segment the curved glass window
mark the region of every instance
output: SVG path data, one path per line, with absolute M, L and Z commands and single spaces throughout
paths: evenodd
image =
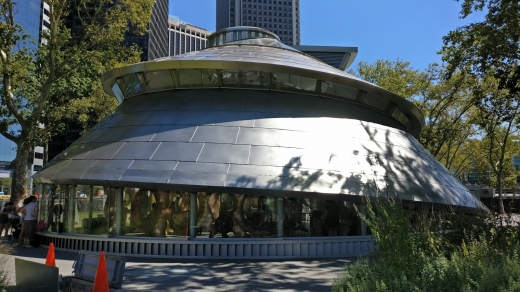
M 357 95 L 358 93 L 358 89 L 346 86 L 331 82 L 323 81 L 322 80 L 321 87 L 321 91 L 323 94 L 342 97 L 351 100 L 356 100 Z
M 227 69 L 221 71 L 222 79 L 222 85 L 226 87 L 257 88 L 261 87 L 267 89 L 268 83 L 268 72 L 245 70 L 241 70 Z
M 208 38 L 208 48 L 221 45 L 232 42 L 242 40 L 261 38 L 268 38 L 277 40 L 277 37 L 273 34 L 267 31 L 262 30 L 257 28 L 248 27 L 240 28 L 235 27 L 232 31 L 226 31 L 218 33 L 211 34 Z
M 201 87 L 218 87 L 218 77 L 216 69 L 178 69 L 176 70 L 171 70 L 174 77 L 176 87 L 182 88 Z
M 143 89 L 141 85 L 140 81 L 136 73 L 132 73 L 123 76 L 117 79 L 117 82 L 121 91 L 125 97 L 126 98 L 139 94 L 143 93 Z
M 308 237 L 364 235 L 364 227 L 350 202 L 303 198 L 263 196 L 254 196 L 242 194 L 202 192 L 191 193 L 183 191 L 136 188 L 112 188 L 88 185 L 46 185 L 45 190 L 40 199 L 40 217 L 47 222 L 48 231 L 62 233 L 100 235 L 106 236 L 119 235 L 145 237 L 181 238 L 190 236 L 190 217 L 195 221 L 195 236 L 199 238 L 243 238 Z M 196 210 L 191 210 L 191 199 L 195 199 Z
M 276 89 L 292 91 L 310 91 L 314 92 L 316 89 L 317 80 L 315 79 L 293 75 L 280 73 L 272 73 L 272 84 L 271 88 Z
M 402 124 L 406 126 L 408 126 L 409 122 L 410 122 L 408 117 L 403 113 L 402 112 L 399 108 L 395 108 L 394 112 L 392 113 L 392 117 L 394 118 Z
M 387 108 L 389 103 L 387 100 L 384 100 L 373 94 L 366 93 L 363 97 L 362 102 L 363 103 L 381 111 L 386 111 Z
M 138 76 L 145 91 L 156 91 L 169 89 L 174 88 L 174 85 L 170 70 L 162 70 L 158 71 L 153 71 L 138 73 Z
M 112 90 L 116 98 L 120 103 L 123 102 L 124 98 L 124 96 L 121 90 L 120 89 L 119 85 L 116 83 L 115 82 L 112 86 Z

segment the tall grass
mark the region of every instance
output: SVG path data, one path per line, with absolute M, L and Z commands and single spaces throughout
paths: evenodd
M 344 275 L 333 283 L 332 291 L 372 292 L 379 291 L 520 291 L 520 244 L 518 227 L 508 222 L 508 218 L 458 214 L 452 210 L 437 211 L 425 210 L 418 211 L 403 205 L 398 201 L 380 197 L 376 202 L 366 202 L 366 215 L 362 217 L 374 236 L 378 247 L 377 253 L 373 256 L 360 259 L 356 263 L 346 266 Z
M 7 255 L 11 254 L 13 251 L 13 246 L 9 244 L 4 242 L 0 242 L 0 260 L 2 261 L 0 264 L 0 291 L 4 291 L 6 287 L 10 285 L 10 281 L 8 277 L 8 272 L 5 270 L 8 268 L 5 261 L 9 259 Z

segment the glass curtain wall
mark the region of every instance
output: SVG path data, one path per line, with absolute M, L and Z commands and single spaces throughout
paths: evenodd
M 40 200 L 42 207 L 40 218 L 46 222 L 49 231 L 63 233 L 113 236 L 172 237 L 185 238 L 190 235 L 190 222 L 194 222 L 195 238 L 248 238 L 351 236 L 367 234 L 352 202 L 302 198 L 259 196 L 253 196 L 241 194 L 200 192 L 194 193 L 179 191 L 132 188 L 110 188 L 102 186 L 75 185 L 43 185 L 44 191 Z M 195 200 L 193 216 L 190 218 L 191 198 Z

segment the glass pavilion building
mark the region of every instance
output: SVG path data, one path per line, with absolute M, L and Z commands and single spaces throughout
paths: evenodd
M 113 114 L 95 126 L 34 176 L 45 191 L 40 198 L 41 219 L 47 223 L 48 230 L 40 233 L 44 245 L 53 242 L 57 248 L 159 257 L 216 258 L 280 258 L 353 256 L 370 253 L 374 247 L 373 240 L 354 209 L 362 209 L 363 199 L 372 196 L 392 194 L 412 204 L 447 205 L 471 211 L 485 210 L 484 206 L 415 140 L 424 125 L 423 116 L 413 104 L 397 95 L 328 65 L 280 42 L 278 36 L 264 29 L 252 27 L 234 27 L 221 30 L 211 35 L 204 50 L 136 64 L 106 72 L 102 80 L 105 91 L 121 102 Z

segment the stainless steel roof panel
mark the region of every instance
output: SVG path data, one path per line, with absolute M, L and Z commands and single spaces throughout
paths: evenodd
M 124 135 L 120 137 L 121 142 L 122 141 L 150 141 L 155 135 L 161 127 L 160 125 L 147 126 L 141 125 L 143 126 L 129 127 L 128 128 Z
M 380 191 L 394 192 L 409 200 L 468 206 L 481 208 L 477 200 L 472 200 L 471 194 L 409 134 L 395 128 L 374 123 L 376 117 L 365 116 L 365 120 L 352 119 L 351 111 L 356 111 L 357 107 L 348 107 L 339 101 L 303 96 L 299 105 L 297 93 L 223 89 L 195 90 L 173 90 L 167 99 L 162 92 L 154 93 L 145 98 L 135 96 L 135 102 L 150 101 L 150 116 L 143 125 L 121 126 L 121 118 L 145 112 L 134 111 L 132 107 L 119 107 L 118 121 L 109 119 L 100 127 L 95 127 L 35 175 L 36 180 L 44 182 L 106 185 L 124 187 L 154 187 L 213 191 L 225 189 L 231 191 L 280 195 L 298 195 L 325 198 L 348 199 L 361 195 L 372 195 Z M 206 103 L 211 110 L 180 110 L 165 109 L 169 101 L 187 98 L 191 95 L 211 97 L 211 102 Z M 273 103 L 293 112 L 287 113 L 259 112 L 254 103 L 242 103 L 241 96 L 246 100 L 257 95 L 267 103 L 273 98 Z M 342 108 L 344 112 L 336 111 L 332 114 L 309 110 L 322 102 L 325 109 Z M 124 131 L 115 143 L 90 143 L 108 135 L 114 137 Z M 223 109 L 211 106 L 229 102 Z M 229 108 L 240 108 L 240 111 L 223 110 Z
M 132 164 L 127 168 L 129 169 L 144 170 L 148 169 L 149 170 L 159 171 L 170 170 L 172 171 L 177 167 L 178 161 L 161 161 L 139 160 L 134 160 Z
M 152 114 L 154 112 L 148 111 L 150 112 L 135 112 L 131 114 L 127 115 L 127 116 L 122 122 L 117 125 L 120 126 L 126 126 L 143 125 Z
M 239 127 L 228 127 L 220 126 L 214 125 L 216 126 L 199 126 L 190 142 L 198 142 L 221 143 L 234 144 L 237 140 L 238 133 L 239 131 Z
M 184 111 L 182 110 L 161 110 L 163 111 L 158 110 L 151 113 L 151 114 L 148 118 L 144 123 L 143 125 L 166 125 L 175 124 Z
M 156 142 L 150 141 L 152 142 L 127 142 L 120 148 L 118 152 L 113 155 L 111 159 L 115 160 L 122 159 L 129 159 L 127 160 L 136 159 L 150 159 L 160 145 L 160 142 Z
M 89 167 L 102 168 L 109 168 L 126 169 L 132 164 L 133 160 L 98 160 Z
M 218 114 L 218 111 L 204 110 L 188 110 L 184 111 L 176 122 L 177 124 L 192 125 L 198 125 L 213 124 L 213 123 L 215 119 Z
M 247 93 L 242 92 L 243 94 L 239 96 L 214 96 L 209 105 L 208 104 L 208 109 L 213 110 L 223 110 L 240 111 L 246 108 L 247 97 Z
M 92 142 L 102 143 L 119 141 L 120 137 L 124 135 L 128 129 L 128 127 L 114 127 L 112 128 L 107 128 L 103 133 L 103 134 L 99 136 L 94 140 Z
M 206 186 L 224 186 L 224 182 L 227 175 L 218 173 L 198 172 L 191 172 L 189 173 L 173 171 L 169 180 L 167 184 L 184 184 Z
M 192 138 L 198 126 L 178 125 L 165 125 L 160 127 L 156 134 L 152 139 L 152 141 L 178 142 L 189 142 Z
M 223 126 L 236 126 L 249 127 L 253 127 L 255 123 L 255 118 L 258 118 L 258 113 L 249 111 L 219 111 L 217 117 L 215 118 L 214 123 Z
M 126 143 L 124 142 L 115 142 L 111 143 L 100 143 L 98 144 L 85 155 L 83 159 L 93 160 L 96 159 L 109 159 L 116 154 L 119 149 Z
M 177 105 L 177 109 L 198 110 L 203 110 L 207 109 L 213 97 L 211 96 L 203 96 L 198 95 L 194 96 L 191 96 L 183 98 L 181 102 Z
M 200 153 L 204 143 L 195 143 L 173 142 L 162 142 L 157 150 L 152 157 L 151 160 L 160 160 L 169 161 L 167 160 L 176 161 L 196 161 Z
M 209 143 L 205 143 L 204 147 L 203 147 L 199 157 L 198 156 L 197 162 L 227 163 L 245 164 L 248 163 L 250 146 L 248 145 L 217 144 Z
M 179 162 L 179 163 L 175 170 L 177 172 L 191 173 L 192 172 L 202 172 L 217 173 L 226 174 L 228 170 L 229 166 L 229 164 L 225 163 L 212 163 L 192 162 Z

